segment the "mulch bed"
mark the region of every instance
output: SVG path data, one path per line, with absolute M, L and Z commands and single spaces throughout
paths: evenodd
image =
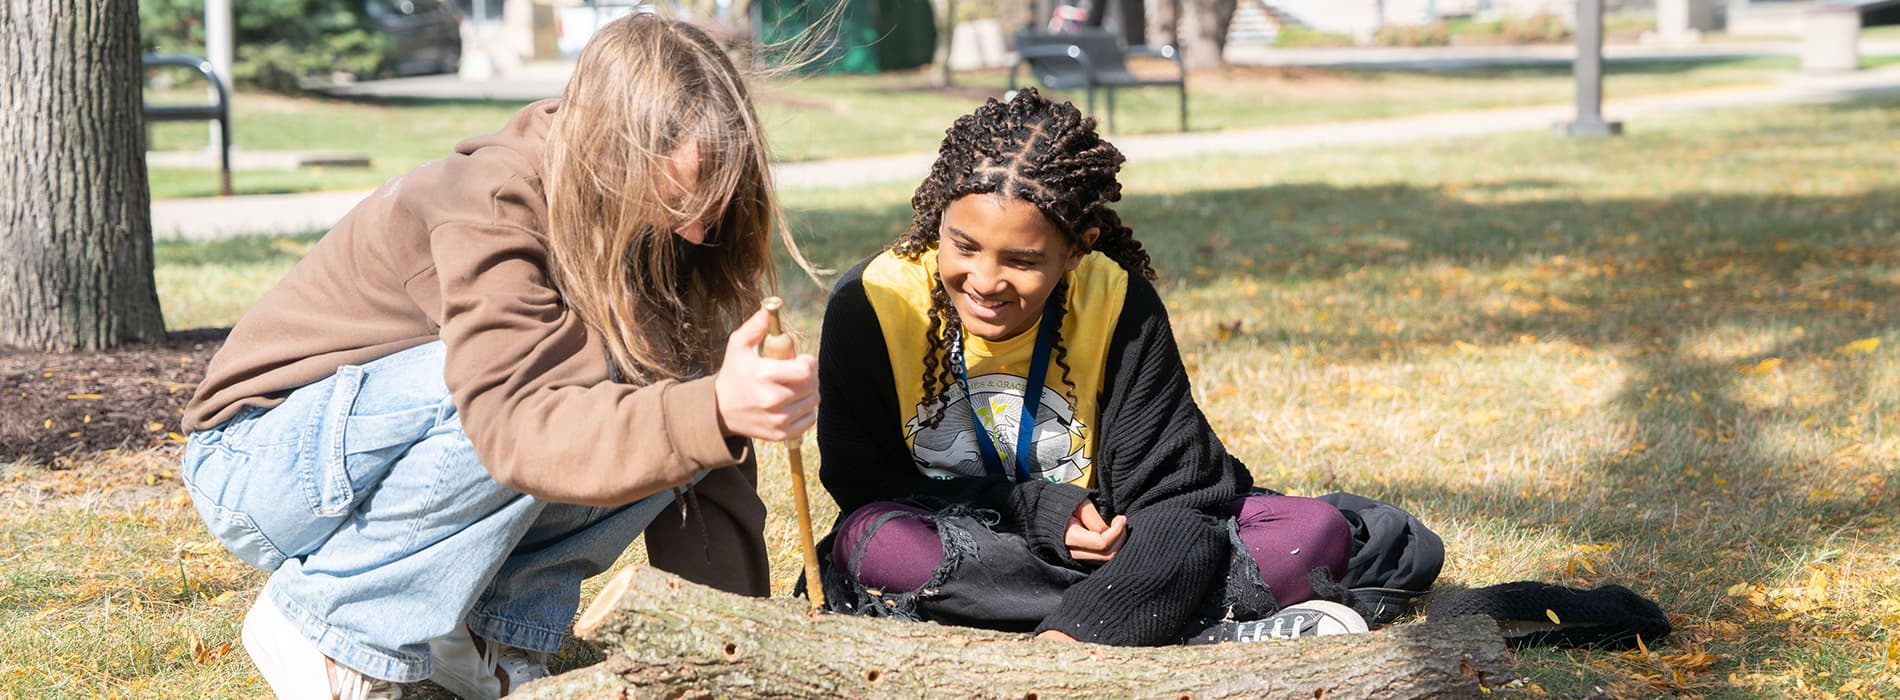
M 228 329 L 206 329 L 173 333 L 165 342 L 130 345 L 103 351 L 35 352 L 0 347 L 0 435 L 0 465 L 27 460 L 58 468 L 73 466 L 75 458 L 110 449 L 140 449 L 182 440 L 179 420 L 209 361 L 228 333 Z

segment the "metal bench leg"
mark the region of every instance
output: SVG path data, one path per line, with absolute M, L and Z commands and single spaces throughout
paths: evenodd
M 1179 101 L 1180 117 L 1180 128 L 1181 132 L 1188 132 L 1188 119 L 1187 92 L 1185 86 L 1185 81 L 1180 87 Z
M 233 196 L 231 164 L 231 133 L 228 116 L 218 120 L 220 131 L 220 152 L 221 181 L 220 192 L 222 196 Z

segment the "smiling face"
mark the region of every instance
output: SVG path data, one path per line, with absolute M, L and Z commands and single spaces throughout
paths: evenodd
M 997 194 L 970 194 L 952 201 L 943 212 L 938 255 L 939 275 L 966 332 L 989 341 L 1007 340 L 1032 328 L 1040 317 L 1045 302 L 1065 273 L 1078 267 L 1087 248 L 1071 245 L 1064 233 L 1031 203 Z M 1084 233 L 1084 245 L 1091 243 L 1097 231 Z

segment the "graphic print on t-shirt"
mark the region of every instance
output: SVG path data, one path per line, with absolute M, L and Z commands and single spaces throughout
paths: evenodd
M 864 292 L 875 313 L 890 363 L 898 410 L 890 429 L 902 430 L 916 468 L 924 475 L 942 479 L 986 476 L 970 408 L 960 382 L 952 378 L 946 387 L 933 386 L 949 404 L 926 403 L 922 379 L 926 355 L 944 358 L 931 341 L 932 290 L 937 284 L 935 250 L 910 261 L 887 251 L 868 262 L 861 275 Z M 1057 353 L 1046 370 L 1035 426 L 1035 463 L 1032 476 L 1093 487 L 1094 437 L 1108 348 L 1127 293 L 1128 273 L 1101 253 L 1091 253 L 1069 275 Z M 1025 378 L 1032 361 L 1036 333 L 1031 332 L 995 342 L 965 335 L 963 353 L 971 390 L 1003 464 L 1016 479 L 1014 461 Z M 924 427 L 940 411 L 943 416 L 935 428 Z
M 923 420 L 933 414 L 932 407 L 919 405 L 906 427 L 906 438 L 913 444 L 913 458 L 921 472 L 934 478 L 980 477 L 986 474 L 972 418 L 972 408 L 960 384 L 951 385 L 945 397 L 949 403 L 941 409 L 944 417 L 933 429 Z M 1091 460 L 1084 453 L 1086 428 L 1075 416 L 1075 408 L 1061 392 L 1046 390 L 1041 395 L 1034 428 L 1034 458 L 1031 471 L 1034 478 L 1061 483 L 1082 478 Z M 970 378 L 967 384 L 976 397 L 974 414 L 981 417 L 1005 469 L 1013 471 L 1021 418 L 1025 378 L 1005 373 L 993 373 Z

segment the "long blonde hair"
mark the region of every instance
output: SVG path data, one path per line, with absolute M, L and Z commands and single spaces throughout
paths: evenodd
M 583 52 L 553 120 L 546 158 L 551 273 L 567 307 L 602 337 L 617 371 L 629 381 L 642 382 L 712 373 L 721 359 L 726 334 L 756 309 L 766 290 L 776 288 L 770 257 L 770 230 L 776 227 L 796 258 L 796 249 L 778 211 L 762 130 L 739 72 L 713 39 L 686 22 L 641 12 L 615 20 L 598 30 Z M 696 181 L 674 183 L 673 155 L 690 143 L 700 154 Z M 706 247 L 694 247 L 673 232 L 692 221 L 706 223 Z M 682 187 L 684 196 L 668 196 Z

